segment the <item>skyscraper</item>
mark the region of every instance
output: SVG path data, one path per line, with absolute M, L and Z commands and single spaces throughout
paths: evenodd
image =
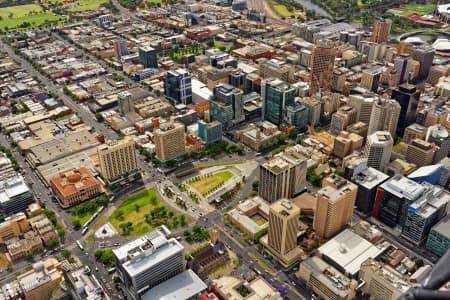
M 123 91 L 118 94 L 118 104 L 120 112 L 122 116 L 134 110 L 133 107 L 132 94 L 128 91 Z
M 435 146 L 432 144 L 420 139 L 414 139 L 408 144 L 406 152 L 405 159 L 408 163 L 413 163 L 419 167 L 424 166 L 432 164 L 435 152 Z
M 175 104 L 183 104 L 187 105 L 192 103 L 192 92 L 191 77 L 187 70 L 181 69 L 171 70 L 166 73 L 166 77 L 164 83 L 164 90 L 166 98 L 170 101 Z
M 123 282 L 132 295 L 134 299 L 141 299 L 140 296 L 153 287 L 183 272 L 185 267 L 184 248 L 175 238 L 168 239 L 160 230 L 155 230 L 120 247 L 113 250 L 113 254 L 117 271 Z
M 332 115 L 332 117 L 330 127 L 330 132 L 335 135 L 338 135 L 341 131 L 345 130 L 347 126 L 352 124 L 356 122 L 357 120 L 357 108 L 346 105 L 339 108 L 337 112 Z
M 315 95 L 320 89 L 325 90 L 329 90 L 331 86 L 331 80 L 333 72 L 336 53 L 336 49 L 332 43 L 323 42 L 314 48 L 312 56 L 311 68 L 310 77 L 310 96 Z
M 412 59 L 408 54 L 404 53 L 402 53 L 394 59 L 394 67 L 398 75 L 398 84 L 401 84 L 405 82 L 409 79 L 409 76 L 411 64 L 413 60 Z
M 414 85 L 408 84 L 403 84 L 396 89 L 392 91 L 392 98 L 398 101 L 401 107 L 400 114 L 398 122 L 397 131 L 397 136 L 403 136 L 404 129 L 415 122 L 417 108 L 420 97 L 420 91 L 418 91 Z
M 245 120 L 243 97 L 243 92 L 240 90 L 228 84 L 218 84 L 213 90 L 213 99 L 209 101 L 209 106 L 210 116 L 212 120 L 216 120 L 220 122 L 226 130 L 233 126 Z
M 391 154 L 393 145 L 393 141 L 392 137 L 389 132 L 385 131 L 377 131 L 368 136 L 367 139 L 364 153 L 368 160 L 367 165 L 376 169 L 383 172 L 388 164 L 390 159 Z
M 110 182 L 119 179 L 124 175 L 128 175 L 132 171 L 137 169 L 137 160 L 135 147 L 135 143 L 131 138 L 126 138 L 122 140 L 109 141 L 97 147 L 97 151 L 99 159 L 100 169 L 100 173 L 104 179 Z
M 364 122 L 365 124 L 369 124 L 374 103 L 376 103 L 378 99 L 379 98 L 374 95 L 368 94 L 364 95 L 360 95 L 356 94 L 355 95 L 351 95 L 349 96 L 348 105 L 352 107 L 356 108 L 357 114 L 357 121 Z
M 141 47 L 138 49 L 139 59 L 140 63 L 145 67 L 143 68 L 158 68 L 157 59 L 157 50 L 150 47 Z
M 381 72 L 380 68 L 375 68 L 377 69 L 363 70 L 362 73 L 361 82 L 361 86 L 366 88 L 375 93 L 378 91 L 378 87 L 380 80 L 381 76 Z
M 260 176 L 259 195 L 267 201 L 271 203 L 283 198 L 291 198 L 305 189 L 306 185 L 306 173 L 307 169 L 306 162 L 307 161 L 306 157 L 288 152 L 276 157 L 260 165 Z
M 379 98 L 375 102 L 372 108 L 370 119 L 368 123 L 368 134 L 371 134 L 376 131 L 387 131 L 392 135 L 390 136 L 395 136 L 397 127 L 398 125 L 401 108 L 400 104 L 396 101 L 391 99 L 387 99 Z
M 420 63 L 420 69 L 419 73 L 422 78 L 426 78 L 428 76 L 430 69 L 433 64 L 434 54 L 435 56 L 435 50 L 433 47 L 427 46 L 420 46 L 416 48 L 415 49 L 412 56 L 414 60 L 419 61 Z
M 314 220 L 314 229 L 317 235 L 324 239 L 329 238 L 338 233 L 348 225 L 351 221 L 357 193 L 357 186 L 343 178 L 334 174 L 332 174 L 324 179 L 322 188 L 317 193 L 316 206 Z
M 392 21 L 388 19 L 377 19 L 374 24 L 374 28 L 372 36 L 372 41 L 376 43 L 385 43 L 388 41 L 388 37 L 390 33 Z
M 122 38 L 118 38 L 118 39 L 114 41 L 114 48 L 118 58 L 120 58 L 129 54 L 127 42 L 126 40 Z
M 261 89 L 261 95 L 263 102 L 263 119 L 268 121 L 276 125 L 280 125 L 283 120 L 283 116 L 286 106 L 293 106 L 295 103 L 295 96 L 296 92 L 294 88 L 287 83 L 281 80 L 277 79 L 269 79 L 263 81 Z
M 450 137 L 448 132 L 446 128 L 439 124 L 435 124 L 437 125 L 430 126 L 427 131 L 426 138 L 427 141 L 434 144 L 436 149 L 435 148 L 435 153 L 433 163 L 436 163 L 440 161 L 444 158 L 448 156 L 450 149 Z
M 284 199 L 271 204 L 269 211 L 269 224 L 267 240 L 267 248 L 277 259 L 283 267 L 287 268 L 291 266 L 299 260 L 301 255 L 301 251 L 297 246 L 297 234 L 300 214 L 300 210 L 297 206 L 292 204 L 289 200 Z
M 183 124 L 176 122 L 169 121 L 171 122 L 162 123 L 153 132 L 154 136 L 154 141 L 156 148 L 156 157 L 162 162 L 178 158 L 182 156 L 186 153 L 185 144 L 185 128 Z

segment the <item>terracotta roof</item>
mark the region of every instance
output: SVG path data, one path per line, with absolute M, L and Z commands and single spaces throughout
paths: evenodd
M 97 180 L 86 167 L 81 167 L 77 169 L 72 169 L 62 173 L 58 176 L 51 179 L 52 184 L 56 187 L 61 194 L 65 196 L 76 193 L 80 189 L 96 185 L 99 184 Z

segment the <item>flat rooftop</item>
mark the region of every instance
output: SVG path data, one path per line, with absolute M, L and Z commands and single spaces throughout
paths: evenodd
M 288 168 L 289 168 L 290 164 L 280 157 L 277 156 L 266 162 L 261 165 L 262 167 L 271 171 L 272 172 L 277 174 L 280 173 Z
M 182 300 L 189 299 L 193 297 L 206 290 L 207 286 L 193 271 L 189 269 L 167 280 L 162 283 L 151 289 L 141 296 L 142 300 Z
M 382 172 L 371 167 L 369 167 L 355 176 L 351 178 L 353 182 L 370 190 L 371 189 L 377 186 L 389 178 L 390 177 L 386 174 Z
M 450 214 L 445 217 L 438 223 L 432 228 L 432 230 L 450 239 Z
M 389 192 L 400 198 L 406 198 L 410 200 L 414 200 L 419 198 L 425 190 L 424 186 L 401 175 L 396 175 L 391 178 L 379 186 Z
M 380 249 L 369 242 L 349 229 L 346 229 L 340 233 L 319 248 L 318 251 L 321 255 L 326 257 L 333 261 L 340 267 L 340 271 L 344 271 L 349 274 L 354 275 L 359 271 L 362 262 L 363 262 L 369 258 L 375 258 L 384 251 Z

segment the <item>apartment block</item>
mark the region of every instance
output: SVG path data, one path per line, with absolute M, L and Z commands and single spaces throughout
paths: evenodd
M 116 180 L 125 175 L 129 175 L 131 171 L 137 170 L 137 159 L 136 155 L 135 144 L 133 140 L 129 138 L 122 139 L 124 140 L 109 141 L 97 147 L 97 151 L 100 165 L 100 173 L 103 178 L 109 182 Z

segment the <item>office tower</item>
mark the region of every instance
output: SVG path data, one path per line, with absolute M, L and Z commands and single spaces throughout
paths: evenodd
M 191 77 L 187 70 L 183 69 L 178 69 L 166 72 L 166 77 L 164 83 L 164 90 L 166 98 L 174 104 L 183 104 L 187 105 L 192 103 L 192 92 Z
M 113 254 L 117 272 L 126 287 L 132 295 L 134 299 L 140 299 L 140 296 L 148 290 L 169 279 L 183 272 L 185 267 L 184 248 L 175 238 L 168 239 L 159 229 L 148 233 L 113 250 Z
M 264 61 L 259 64 L 260 70 L 260 76 L 264 78 L 276 78 L 282 80 L 286 82 L 292 82 L 293 78 L 294 70 L 294 66 L 285 62 L 285 61 L 274 59 L 269 59 L 271 60 Z
M 158 68 L 157 57 L 157 50 L 150 47 L 139 47 L 138 50 L 139 59 L 140 63 L 145 67 L 143 68 Z
M 297 246 L 297 234 L 300 214 L 300 210 L 297 206 L 292 204 L 289 200 L 284 199 L 271 204 L 269 211 L 269 224 L 267 242 L 267 247 L 274 255 L 284 267 L 288 267 L 299 260 L 301 253 L 300 249 Z
M 355 108 L 357 112 L 357 121 L 364 122 L 365 124 L 369 124 L 374 103 L 376 103 L 379 98 L 373 95 L 359 95 L 357 94 L 353 95 L 354 94 L 350 95 L 348 101 L 348 105 Z
M 412 61 L 412 59 L 409 54 L 403 53 L 402 53 L 394 59 L 394 67 L 398 75 L 398 84 L 400 84 L 404 83 L 409 79 L 409 75 Z
M 317 193 L 316 206 L 314 220 L 314 229 L 316 234 L 322 238 L 328 239 L 338 233 L 348 225 L 351 221 L 357 193 L 357 186 L 334 173 L 323 180 L 323 186 Z
M 384 43 L 388 42 L 388 37 L 390 33 L 392 21 L 388 19 L 379 19 L 375 20 L 373 32 L 372 37 L 372 41 L 376 43 Z
M 308 108 L 304 105 L 295 103 L 294 105 L 289 105 L 285 107 L 285 111 L 284 113 L 283 120 L 287 125 L 299 128 L 303 128 L 307 127 L 308 123 L 308 117 L 309 113 Z
M 416 47 L 413 53 L 412 58 L 417 61 L 420 62 L 420 69 L 419 73 L 422 78 L 426 78 L 428 76 L 430 69 L 433 64 L 434 54 L 435 56 L 435 50 L 433 47 L 427 46 L 422 46 Z
M 25 211 L 29 204 L 33 202 L 33 194 L 31 190 L 26 183 L 22 175 L 18 174 L 16 175 L 5 179 L 0 181 L 0 213 L 3 215 L 7 215 L 21 211 Z
M 363 122 L 357 122 L 348 126 L 347 126 L 346 130 L 347 132 L 356 134 L 364 138 L 364 140 L 368 133 L 368 124 L 367 124 Z
M 268 121 L 276 125 L 281 125 L 283 118 L 283 113 L 286 106 L 290 105 L 294 105 L 296 90 L 285 82 L 278 79 L 269 79 L 262 82 L 261 92 L 261 96 L 263 101 L 263 119 Z
M 393 145 L 393 141 L 392 137 L 389 132 L 385 131 L 376 131 L 367 137 L 364 153 L 368 160 L 368 166 L 376 169 L 383 172 L 388 164 L 390 159 L 391 154 Z
M 127 91 L 123 91 L 118 94 L 118 102 L 119 110 L 122 116 L 123 116 L 128 113 L 134 111 L 132 98 L 132 94 L 131 93 Z
M 361 264 L 361 268 L 359 272 L 359 278 L 364 281 L 365 285 L 362 285 L 361 290 L 369 299 L 388 300 L 398 300 L 411 288 L 411 284 L 403 280 L 403 276 L 389 265 L 385 265 L 382 261 L 369 258 Z
M 425 190 L 425 186 L 419 183 L 413 181 L 398 174 L 392 177 L 379 186 L 375 199 L 374 208 L 373 206 L 372 216 L 378 219 L 385 224 L 392 228 L 397 227 L 402 228 L 405 223 L 408 209 L 408 206 L 421 197 Z
M 127 42 L 126 40 L 122 38 L 118 38 L 118 39 L 114 41 L 114 47 L 117 57 L 120 58 L 124 56 L 129 55 L 128 47 Z
M 435 147 L 434 145 L 423 140 L 418 139 L 414 139 L 408 144 L 406 153 L 405 157 L 406 161 L 414 164 L 419 167 L 432 164 L 435 152 Z
M 320 99 L 313 97 L 304 97 L 302 98 L 297 98 L 297 102 L 306 106 L 308 110 L 308 124 L 315 126 L 319 124 L 321 116 L 322 110 L 322 104 Z
M 229 84 L 237 88 L 242 89 L 243 89 L 244 82 L 247 74 L 241 71 L 236 71 L 229 74 Z
M 450 247 L 450 214 L 445 217 L 439 222 L 433 226 L 428 236 L 426 244 L 426 248 L 434 253 L 439 256 L 444 255 Z
M 448 67 L 442 66 L 440 65 L 430 66 L 429 73 L 427 78 L 427 82 L 434 86 L 435 85 L 439 82 L 439 79 L 447 74 L 448 74 Z
M 356 108 L 349 106 L 344 106 L 340 108 L 339 108 L 337 112 L 332 115 L 331 123 L 330 128 L 330 132 L 335 135 L 337 135 L 347 127 L 347 126 L 352 124 L 356 122 L 357 118 L 357 112 Z
M 356 200 L 356 206 L 358 210 L 366 214 L 371 214 L 375 198 L 377 187 L 390 177 L 384 173 L 373 168 L 370 167 L 365 169 L 357 174 L 351 177 L 350 181 L 357 185 L 358 189 Z
M 363 70 L 362 73 L 361 82 L 361 86 L 366 88 L 373 92 L 377 93 L 381 75 L 381 71 L 380 67 L 375 69 Z
M 405 128 L 404 134 L 402 139 L 404 143 L 409 144 L 412 140 L 417 139 L 426 140 L 426 138 L 427 128 L 423 126 L 416 123 L 414 123 Z
M 420 91 L 418 91 L 414 85 L 407 84 L 403 84 L 396 89 L 392 91 L 392 98 L 398 101 L 401 107 L 400 114 L 398 122 L 397 131 L 397 136 L 403 136 L 404 129 L 415 122 L 417 108 L 420 97 Z
M 243 97 L 243 92 L 240 90 L 228 84 L 220 84 L 215 86 L 213 90 L 213 99 L 209 103 L 209 110 L 211 119 L 219 121 L 226 130 L 237 124 L 245 120 Z
M 279 156 L 276 156 L 270 160 L 260 165 L 260 174 L 259 195 L 268 202 L 272 203 L 282 198 L 291 198 L 305 189 L 306 185 L 306 173 L 307 169 L 306 162 L 307 161 L 306 157 L 300 156 L 296 157 L 294 153 L 291 154 L 287 153 Z
M 421 246 L 425 241 L 432 227 L 442 219 L 446 214 L 448 203 L 450 200 L 450 194 L 441 187 L 430 185 L 427 191 L 417 200 L 409 205 L 404 226 L 403 225 L 401 236 L 416 246 Z M 426 185 L 426 183 L 422 183 L 422 185 Z
M 333 152 L 334 155 L 342 159 L 350 154 L 354 151 L 362 147 L 363 143 L 363 137 L 353 133 L 350 133 L 346 131 L 341 131 L 338 136 L 334 139 Z
M 174 122 L 170 121 L 165 123 L 160 124 L 159 128 L 156 128 L 153 133 L 154 135 L 154 141 L 156 149 L 156 156 L 160 161 L 165 162 L 169 160 L 176 159 L 182 156 L 186 153 L 185 144 L 185 127 L 182 123 Z
M 427 141 L 434 144 L 436 149 L 433 161 L 434 164 L 440 161 L 444 158 L 448 156 L 450 149 L 450 139 L 449 134 L 446 128 L 439 124 L 437 124 L 429 127 L 427 132 L 426 139 Z
M 311 96 L 322 90 L 325 91 L 330 90 L 331 84 L 331 79 L 333 72 L 336 53 L 336 49 L 332 43 L 328 43 L 322 42 L 320 45 L 316 46 L 313 50 L 311 65 L 310 78 L 310 94 Z
M 222 138 L 222 125 L 221 123 L 217 121 L 213 121 L 208 123 L 204 121 L 200 120 L 198 122 L 198 135 L 202 141 L 206 144 L 210 144 L 221 140 Z
M 130 172 L 137 169 L 137 160 L 135 148 L 135 142 L 130 138 L 124 138 L 126 139 L 112 141 L 108 141 L 104 144 L 98 146 L 97 151 L 99 159 L 100 169 L 100 173 L 104 179 L 110 182 L 119 179 L 124 175 L 129 175 Z

